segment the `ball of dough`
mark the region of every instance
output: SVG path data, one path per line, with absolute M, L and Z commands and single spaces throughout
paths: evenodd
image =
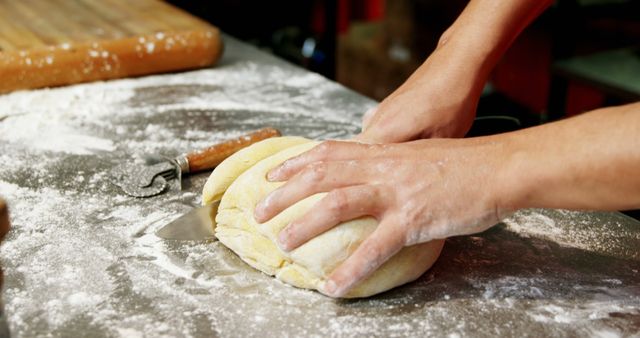
M 213 171 L 202 193 L 204 204 L 212 203 L 218 196 L 222 197 L 218 210 L 215 233 L 219 241 L 236 253 L 244 261 L 255 268 L 297 287 L 317 290 L 330 273 L 353 252 L 364 239 L 376 229 L 377 221 L 369 216 L 345 222 L 318 236 L 289 253 L 282 252 L 275 243 L 278 232 L 292 221 L 313 210 L 314 204 L 326 194 L 317 194 L 302 200 L 286 209 L 269 221 L 262 224 L 257 223 L 253 217 L 255 206 L 263 197 L 283 184 L 282 182 L 270 182 L 266 180 L 267 172 L 286 160 L 313 148 L 317 142 L 295 137 L 279 137 L 265 140 L 246 148 L 230 157 Z M 438 240 L 403 248 L 379 269 L 347 294 L 346 298 L 368 297 L 414 280 L 424 273 L 438 258 L 444 241 Z

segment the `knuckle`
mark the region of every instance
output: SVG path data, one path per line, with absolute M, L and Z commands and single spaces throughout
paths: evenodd
M 368 241 L 364 243 L 363 254 L 372 262 L 377 264 L 383 257 L 383 252 L 384 244 L 381 240 L 377 239 L 373 239 Z
M 305 181 L 309 183 L 316 183 L 322 181 L 326 177 L 327 173 L 327 165 L 322 162 L 317 162 L 307 166 L 307 167 L 304 171 L 302 176 Z
M 364 245 L 363 250 L 368 257 L 375 257 L 380 251 L 379 249 L 381 245 L 379 240 L 375 240 L 374 239 L 367 241 Z
M 318 151 L 317 154 L 319 158 L 324 159 L 329 158 L 331 154 L 335 153 L 344 147 L 349 146 L 344 144 L 346 143 L 342 141 L 330 140 L 328 140 L 323 142 L 316 147 L 317 151 Z
M 383 196 L 383 186 L 379 184 L 372 184 L 367 191 L 367 198 L 372 201 L 381 201 Z
M 390 192 L 385 192 L 385 187 L 379 184 L 375 184 L 370 186 L 367 192 L 366 198 L 369 204 L 370 210 L 376 216 L 381 216 L 390 207 L 390 203 L 389 198 Z
M 332 150 L 335 146 L 335 144 L 334 146 L 335 141 L 325 141 L 316 146 L 314 150 L 315 154 L 321 158 L 325 158 Z
M 342 190 L 332 190 L 327 196 L 329 203 L 329 209 L 332 214 L 337 215 L 341 215 L 347 212 L 351 206 L 350 204 L 350 200 L 346 193 Z

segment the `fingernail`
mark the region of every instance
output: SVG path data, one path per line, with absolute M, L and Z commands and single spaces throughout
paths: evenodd
M 331 280 L 327 280 L 321 287 L 321 292 L 331 297 L 339 297 L 339 295 L 337 295 L 337 286 L 335 282 Z
M 256 204 L 256 208 L 254 210 L 254 218 L 257 222 L 262 223 L 270 219 L 269 214 L 270 208 L 272 204 L 272 200 L 277 193 L 277 189 L 268 194 L 260 201 Z
M 280 167 L 280 166 L 277 167 L 269 171 L 267 175 L 267 180 L 270 181 L 277 181 L 279 177 Z
M 262 223 L 264 220 L 265 215 L 265 211 L 264 200 L 257 204 L 255 209 L 254 210 L 254 218 L 258 223 Z
M 288 228 L 286 228 L 280 232 L 278 236 L 277 241 L 279 247 L 282 251 L 289 252 L 290 248 L 287 240 L 288 238 L 288 234 L 286 230 Z
M 262 223 L 262 215 L 261 206 L 259 205 L 257 205 L 254 211 L 254 216 L 253 214 L 255 221 L 257 221 L 258 223 Z

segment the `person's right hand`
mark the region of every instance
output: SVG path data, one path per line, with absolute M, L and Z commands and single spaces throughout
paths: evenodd
M 418 69 L 410 76 L 408 80 L 377 106 L 364 114 L 362 131 L 355 139 L 362 142 L 373 143 L 395 143 L 424 138 L 439 138 L 462 137 L 468 132 L 473 122 L 479 98 L 489 73 L 484 59 L 465 46 L 446 41 L 450 32 L 445 32 L 438 47 Z
M 353 254 L 331 273 L 329 280 L 334 286 L 323 287 L 322 292 L 333 297 L 342 297 L 348 290 L 368 276 L 402 248 L 455 235 L 469 234 L 485 230 L 511 211 L 502 208 L 502 198 L 510 195 L 503 191 L 505 177 L 502 173 L 511 159 L 508 144 L 503 138 L 480 138 L 424 140 L 395 144 L 369 144 L 339 141 L 327 141 L 271 170 L 266 177 L 271 181 L 287 182 L 265 197 L 256 207 L 254 215 L 257 222 L 264 223 L 299 201 L 317 193 L 328 193 L 308 213 L 287 225 L 278 235 L 278 246 L 285 251 L 294 250 L 313 238 L 346 221 L 366 216 L 374 217 L 379 223 L 374 232 L 361 243 Z

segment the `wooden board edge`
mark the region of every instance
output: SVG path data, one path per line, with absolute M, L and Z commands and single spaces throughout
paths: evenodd
M 59 86 L 78 83 L 138 76 L 182 70 L 201 68 L 214 65 L 221 58 L 223 51 L 223 43 L 219 29 L 210 25 L 208 29 L 201 29 L 172 32 L 158 32 L 143 36 L 70 45 L 64 44 L 25 51 L 0 52 L 0 94 L 16 90 Z

